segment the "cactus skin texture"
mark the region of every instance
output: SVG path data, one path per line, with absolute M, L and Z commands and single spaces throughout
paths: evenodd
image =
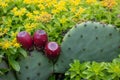
M 42 52 L 34 51 L 36 50 L 32 51 L 31 54 L 30 52 L 31 56 L 28 56 L 28 57 L 24 59 L 25 58 L 21 59 L 23 58 L 20 59 L 20 65 L 21 69 L 18 73 L 17 71 L 17 76 L 18 80 L 47 80 L 47 79 L 53 72 L 53 65 L 51 61 L 49 61 L 49 60 Z
M 64 72 L 69 68 L 69 64 L 74 60 L 72 59 L 78 59 L 82 62 L 87 61 L 102 61 L 107 62 L 112 60 L 112 59 L 117 57 L 120 52 L 120 31 L 115 28 L 114 26 L 100 23 L 98 22 L 93 22 L 89 21 L 77 25 L 70 30 L 65 36 L 61 45 L 61 55 L 60 55 L 58 60 L 56 64 L 55 65 L 55 72 L 63 73 Z
M 17 80 L 16 77 L 15 77 L 13 72 L 11 71 L 9 71 L 6 75 L 2 76 L 0 76 L 0 80 Z

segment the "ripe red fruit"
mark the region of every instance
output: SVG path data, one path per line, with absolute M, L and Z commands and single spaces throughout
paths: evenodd
M 60 49 L 61 50 L 59 45 L 55 42 L 50 42 L 46 44 L 45 49 L 45 53 L 48 58 L 53 59 L 57 58 L 59 55 L 60 53 Z
M 21 44 L 24 49 L 29 50 L 32 48 L 33 44 L 33 42 L 31 37 L 26 31 L 22 31 L 18 33 L 16 39 L 17 37 L 17 41 Z
M 43 49 L 48 41 L 48 37 L 46 32 L 43 30 L 38 30 L 34 33 L 33 40 L 34 40 L 34 44 L 37 50 L 39 50 Z

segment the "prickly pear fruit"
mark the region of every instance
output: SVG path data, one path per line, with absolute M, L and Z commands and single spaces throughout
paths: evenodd
M 32 48 L 33 44 L 32 38 L 31 38 L 30 34 L 25 31 L 22 31 L 18 33 L 16 39 L 17 37 L 17 41 L 21 44 L 24 49 L 29 50 Z
M 35 49 L 41 50 L 43 47 L 44 49 L 44 47 L 48 41 L 47 33 L 43 30 L 37 30 L 34 34 L 33 38 L 35 47 L 37 48 Z
M 57 58 L 60 53 L 60 46 L 55 42 L 50 42 L 46 44 L 45 49 L 45 53 L 48 58 L 53 59 Z

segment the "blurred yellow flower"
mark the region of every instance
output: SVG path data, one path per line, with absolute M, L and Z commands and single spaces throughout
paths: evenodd
M 36 15 L 40 13 L 38 12 L 40 11 L 36 10 L 32 12 Z
M 101 5 L 104 5 L 102 6 L 107 7 L 111 9 L 113 6 L 117 5 L 117 4 L 116 0 L 103 0 L 102 2 L 101 0 Z
M 10 48 L 12 44 L 10 44 L 12 43 L 7 40 L 5 40 L 2 44 L 2 48 L 5 49 L 6 49 Z
M 45 0 L 45 4 L 46 2 L 45 7 L 51 8 L 49 7 L 54 7 L 52 6 L 57 4 L 57 0 Z
M 66 7 L 66 1 L 62 1 L 62 0 L 58 2 L 59 3 L 53 6 L 55 7 L 52 11 L 52 13 L 55 14 L 60 13 L 62 11 L 66 11 L 67 10 Z
M 75 13 L 76 9 L 76 7 L 72 7 L 71 10 L 71 12 Z
M 24 0 L 23 2 L 26 4 L 31 4 L 32 2 L 32 0 Z
M 24 26 L 27 32 L 28 31 L 29 32 L 33 30 L 37 27 L 37 23 L 26 23 Z
M 38 4 L 38 8 L 39 6 L 40 10 L 44 10 L 45 8 L 46 7 L 42 4 Z
M 33 18 L 33 14 L 30 12 L 29 12 L 25 15 L 29 18 L 32 19 Z
M 1 28 L 0 29 L 0 37 L 7 33 L 8 32 L 8 28 L 3 28 L 5 29 Z
M 13 44 L 17 42 L 17 39 L 15 37 L 12 41 L 12 45 Z
M 94 0 L 87 0 L 85 1 L 89 4 L 96 3 L 98 1 Z
M 7 33 L 9 29 L 7 28 L 5 28 L 3 32 L 6 33 Z
M 0 43 L 0 46 L 2 46 L 2 43 Z
M 34 17 L 35 20 L 39 22 L 39 21 L 42 22 L 48 22 L 52 19 L 52 15 L 47 12 L 41 12 L 41 14 L 37 16 Z
M 4 29 L 0 28 L 0 37 L 4 35 L 3 30 Z
M 70 5 L 74 6 L 78 6 L 81 2 L 81 0 L 69 0 L 67 1 L 71 4 Z
M 76 17 L 81 15 L 85 10 L 84 8 L 80 7 L 78 11 L 75 15 Z
M 23 16 L 26 12 L 26 8 L 22 8 L 18 9 L 16 6 L 15 8 L 12 9 L 14 10 L 10 10 L 14 13 L 15 16 Z
M 16 38 L 14 38 L 11 43 L 13 46 L 13 47 L 17 48 L 21 47 L 20 46 L 19 42 L 18 44 Z
M 11 10 L 11 12 L 15 12 L 19 9 L 16 7 L 15 7 Z
M 60 23 L 64 24 L 65 22 L 66 24 L 67 18 L 61 18 L 60 21 Z
M 11 35 L 13 37 L 17 37 L 15 36 L 19 33 L 17 32 L 12 32 Z
M 8 6 L 9 5 L 5 2 L 1 1 L 0 4 L 1 7 L 4 8 Z
M 15 43 L 13 46 L 16 48 L 19 48 L 20 46 L 20 44 L 19 43 Z

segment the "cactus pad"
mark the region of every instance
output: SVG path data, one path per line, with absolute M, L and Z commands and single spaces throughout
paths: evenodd
M 19 80 L 47 80 L 47 79 L 50 75 L 51 74 L 53 73 L 53 67 L 52 62 L 48 60 L 46 56 L 43 56 L 45 55 L 41 52 L 38 52 L 34 50 L 35 51 L 31 52 L 31 56 L 30 56 L 25 59 L 19 59 L 21 60 L 20 63 L 21 68 L 19 72 L 17 72 L 17 76 Z
M 55 66 L 55 72 L 65 72 L 67 68 L 68 70 L 69 65 L 73 60 L 74 59 L 78 59 L 83 62 L 84 61 L 105 61 L 110 61 L 115 58 L 117 57 L 120 52 L 120 32 L 115 26 L 104 24 L 97 22 L 92 22 L 88 21 L 77 25 L 70 30 L 65 36 L 61 45 L 62 51 L 60 56 Z

